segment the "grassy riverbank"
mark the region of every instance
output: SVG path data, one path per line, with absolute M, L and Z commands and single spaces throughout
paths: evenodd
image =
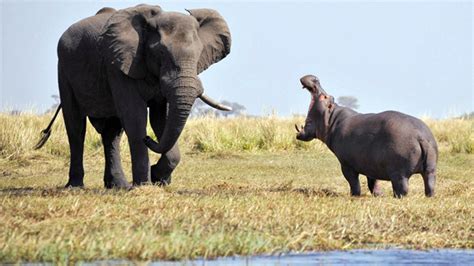
M 440 145 L 439 171 L 435 198 L 424 198 L 421 175 L 412 176 L 409 197 L 399 200 L 392 198 L 390 182 L 383 182 L 385 196 L 378 198 L 371 197 L 366 186 L 365 178 L 361 178 L 365 195 L 359 198 L 350 198 L 348 185 L 340 172 L 336 158 L 319 142 L 303 143 L 294 141 L 293 123 L 302 122 L 304 118 L 282 119 L 273 117 L 256 119 L 242 118 L 223 120 L 208 118 L 190 121 L 181 140 L 183 151 L 182 162 L 173 177 L 172 185 L 166 188 L 146 186 L 127 192 L 102 189 L 103 159 L 99 136 L 89 127 L 85 150 L 86 189 L 63 189 L 68 169 L 68 152 L 67 139 L 62 121 L 57 121 L 50 140 L 41 151 L 31 151 L 41 130 L 47 125 L 49 118 L 30 115 L 12 116 L 0 115 L 0 244 L 0 262 L 94 260 L 106 258 L 125 258 L 134 260 L 181 259 L 203 256 L 207 257 L 292 251 L 367 248 L 394 246 L 413 248 L 474 248 L 474 229 L 472 223 L 474 208 L 474 120 L 457 120 L 427 121 Z M 123 144 L 124 168 L 130 179 L 130 159 L 125 138 Z M 152 155 L 152 162 L 157 161 L 158 155 Z

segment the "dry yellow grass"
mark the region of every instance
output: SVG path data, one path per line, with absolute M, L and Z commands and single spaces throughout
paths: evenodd
M 110 258 L 125 258 L 137 260 L 175 259 L 292 251 L 367 248 L 398 246 L 413 248 L 474 248 L 474 189 L 473 120 L 427 121 L 441 145 L 436 198 L 424 198 L 422 179 L 419 175 L 411 177 L 409 197 L 400 200 L 392 198 L 390 182 L 383 182 L 385 195 L 377 199 L 369 196 L 365 178 L 361 178 L 365 195 L 359 198 L 350 198 L 348 185 L 340 172 L 337 159 L 319 142 L 301 143 L 295 141 L 292 124 L 303 119 L 258 118 L 240 118 L 224 120 L 206 118 L 189 121 L 181 141 L 183 152 L 182 162 L 173 177 L 172 186 L 165 188 L 146 186 L 127 192 L 102 189 L 103 157 L 99 137 L 92 129 L 87 132 L 85 157 L 86 189 L 64 189 L 68 167 L 68 146 L 62 121 L 56 121 L 51 138 L 41 151 L 30 150 L 49 118 L 30 115 L 14 116 L 0 115 L 0 248 L 0 262 L 29 261 L 48 261 L 61 262 Z M 126 172 L 130 178 L 130 160 L 124 139 L 123 158 Z M 157 159 L 158 155 L 152 155 L 152 162 Z

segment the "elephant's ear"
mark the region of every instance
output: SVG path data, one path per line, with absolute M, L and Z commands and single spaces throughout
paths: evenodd
M 198 63 L 198 73 L 200 73 L 206 69 L 211 65 L 219 61 L 225 57 L 230 53 L 231 43 L 231 35 L 227 23 L 217 11 L 210 9 L 195 9 L 191 10 L 186 10 L 200 23 L 200 28 L 198 33 L 204 46 L 203 50 Z
M 138 6 L 120 10 L 110 17 L 105 26 L 100 38 L 99 46 L 105 58 L 107 63 L 112 64 L 119 68 L 123 73 L 132 78 L 137 79 L 141 79 L 145 78 L 147 71 L 144 55 L 146 34 L 147 20 L 152 17 L 158 15 L 161 11 L 160 6 L 138 5 Z
M 108 13 L 113 13 L 117 11 L 113 8 L 109 7 L 105 7 L 103 8 L 102 8 L 98 11 L 97 12 L 95 15 L 105 14 Z

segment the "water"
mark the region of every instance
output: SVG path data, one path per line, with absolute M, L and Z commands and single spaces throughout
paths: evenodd
M 300 266 L 307 265 L 464 265 L 474 265 L 474 250 L 444 249 L 423 251 L 417 250 L 395 249 L 389 249 L 385 250 L 363 250 L 341 251 L 317 252 L 294 254 L 290 254 L 275 256 L 226 257 L 213 260 L 200 259 L 187 261 L 158 261 L 148 264 L 155 266 L 202 265 L 209 266 L 256 265 L 282 265 L 296 265 Z M 81 265 L 127 265 L 133 263 L 125 261 L 99 261 L 101 262 L 86 263 Z

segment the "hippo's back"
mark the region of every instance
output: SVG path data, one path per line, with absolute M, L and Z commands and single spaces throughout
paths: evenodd
M 374 119 L 381 125 L 383 130 L 387 132 L 393 139 L 401 141 L 413 138 L 419 140 L 423 139 L 428 141 L 432 141 L 436 144 L 434 137 L 431 131 L 425 123 L 421 120 L 415 117 L 402 113 L 395 111 L 386 111 L 378 114 L 373 114 Z
M 358 114 L 346 119 L 340 126 L 338 135 L 335 152 L 339 159 L 350 164 L 357 171 L 365 175 L 374 176 L 380 179 L 389 179 L 390 173 L 403 169 L 407 174 L 418 173 L 422 171 L 423 165 L 426 155 L 426 151 L 427 147 L 437 152 L 436 142 L 431 132 L 424 122 L 414 117 L 395 111 L 387 111 L 382 113 L 372 114 Z

